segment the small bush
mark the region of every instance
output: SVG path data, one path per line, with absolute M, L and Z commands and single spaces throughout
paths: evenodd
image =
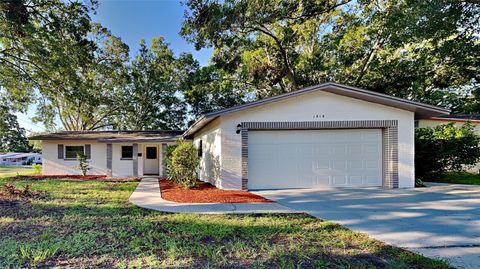
M 86 176 L 88 171 L 89 170 L 90 170 L 89 164 L 87 158 L 85 154 L 81 153 L 77 153 L 77 161 L 80 163 L 75 167 L 80 170 L 83 176 Z
M 197 175 L 196 170 L 199 164 L 199 158 L 197 154 L 197 151 L 193 144 L 185 141 L 186 140 L 178 140 L 175 149 L 171 152 L 171 156 L 169 161 L 170 167 L 169 178 L 179 184 L 187 188 L 196 187 Z
M 38 175 L 40 175 L 42 171 L 42 165 L 38 164 L 32 164 L 32 169 L 33 169 L 35 174 Z
M 456 127 L 453 123 L 437 126 L 434 128 L 417 128 L 415 134 L 415 165 L 416 177 L 419 179 L 432 179 L 447 171 L 461 171 L 466 166 L 476 164 L 480 158 L 480 137 L 474 133 L 473 127 L 469 124 L 465 124 L 460 127 Z

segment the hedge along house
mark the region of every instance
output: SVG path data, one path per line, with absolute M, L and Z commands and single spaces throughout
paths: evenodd
M 184 137 L 193 140 L 194 144 L 201 149 L 202 157 L 199 178 L 224 189 L 257 189 L 308 188 L 318 186 L 351 186 L 360 187 L 375 186 L 387 188 L 414 188 L 414 120 L 449 114 L 448 110 L 442 108 L 361 89 L 333 83 L 326 83 L 254 102 L 206 114 L 201 117 L 185 132 Z
M 165 154 L 167 145 L 174 144 L 179 137 L 181 137 L 182 131 L 75 131 L 73 132 L 62 132 L 33 136 L 28 139 L 34 140 L 42 140 L 43 175 L 70 175 L 79 174 L 80 172 L 76 167 L 78 164 L 77 158 L 77 153 L 81 153 L 85 154 L 91 168 L 88 173 L 92 175 L 104 175 L 116 177 L 149 176 L 165 176 Z

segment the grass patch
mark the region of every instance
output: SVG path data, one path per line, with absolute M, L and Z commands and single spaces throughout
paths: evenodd
M 0 178 L 0 188 L 7 183 L 20 188 L 28 184 L 35 191 L 49 193 L 41 198 L 14 198 L 0 195 L 0 267 L 103 267 L 122 268 L 155 267 L 197 267 L 208 268 L 231 267 L 268 268 L 323 268 L 449 268 L 445 263 L 423 257 L 405 250 L 389 246 L 330 222 L 322 221 L 304 214 L 216 215 L 170 214 L 139 208 L 129 203 L 128 198 L 139 182 L 104 182 L 95 180 L 83 181 L 53 180 L 17 180 Z
M 28 166 L 0 166 L 0 178 L 4 178 L 13 177 L 19 175 L 33 175 L 35 174 L 35 170 L 32 167 Z
M 433 180 L 428 180 L 426 181 L 430 182 L 446 183 L 457 184 L 480 185 L 480 174 L 465 172 L 446 172 L 438 178 Z

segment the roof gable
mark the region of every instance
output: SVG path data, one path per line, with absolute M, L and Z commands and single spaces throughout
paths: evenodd
M 212 112 L 203 115 L 185 132 L 184 137 L 190 137 L 214 119 L 231 113 L 238 112 L 251 108 L 265 105 L 301 95 L 319 91 L 324 91 L 356 99 L 370 102 L 405 110 L 415 112 L 416 118 L 427 118 L 438 115 L 445 115 L 449 114 L 449 110 L 447 109 L 418 102 L 400 98 L 380 93 L 344 85 L 333 83 L 326 83 L 302 89 L 292 92 L 241 105 Z

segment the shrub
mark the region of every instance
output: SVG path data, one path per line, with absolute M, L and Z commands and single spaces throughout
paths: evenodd
M 76 168 L 80 170 L 83 176 L 86 176 L 88 171 L 89 170 L 90 170 L 89 164 L 87 158 L 85 154 L 77 152 L 77 157 L 76 157 L 78 162 L 79 162 Z
M 35 174 L 37 175 L 41 174 L 42 170 L 42 165 L 38 164 L 32 164 L 32 169 L 33 169 Z
M 175 175 L 172 168 L 171 159 L 173 151 L 176 149 L 177 145 L 178 144 L 173 144 L 175 145 L 168 145 L 166 149 L 166 176 L 168 179 L 172 179 L 175 178 Z
M 186 140 L 178 140 L 177 144 L 171 153 L 171 156 L 169 161 L 170 167 L 169 178 L 179 184 L 187 188 L 196 187 L 197 175 L 196 170 L 199 164 L 199 158 L 197 154 L 197 151 L 193 144 L 185 141 Z
M 436 126 L 435 128 L 417 128 L 415 134 L 415 163 L 416 177 L 419 179 L 426 179 L 438 176 L 446 171 L 461 171 L 464 166 L 473 165 L 480 159 L 480 137 L 474 133 L 473 127 L 468 123 L 458 127 L 451 123 L 449 124 Z

